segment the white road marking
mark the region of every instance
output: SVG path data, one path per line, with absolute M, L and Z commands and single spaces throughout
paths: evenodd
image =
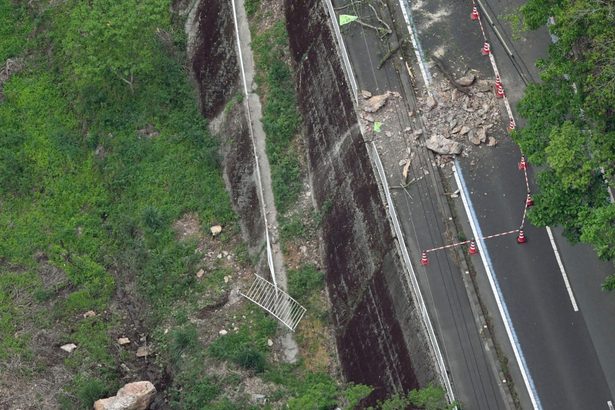
M 608 400 L 610 401 L 607 401 L 607 405 L 609 409 L 610 410 L 615 410 L 615 406 L 614 408 L 612 401 Z
M 579 310 L 575 297 L 566 272 L 556 245 L 553 234 L 551 228 L 547 226 L 546 228 L 550 241 L 552 247 L 564 281 L 570 299 L 575 312 L 578 312 Z
M 511 319 L 495 274 L 489 254 L 484 242 L 482 233 L 462 174 L 456 158 L 453 169 L 456 182 L 461 191 L 461 196 L 465 211 L 468 216 L 473 235 L 476 239 L 476 243 L 494 295 L 499 312 L 504 324 L 506 332 L 510 342 L 524 382 L 534 409 L 543 409 L 534 383 L 530 373 Z
M 494 274 L 487 250 L 482 239 L 482 235 L 464 183 L 462 185 L 463 177 L 457 170 L 457 165 L 454 165 L 455 177 L 462 194 L 462 200 L 471 225 L 474 236 L 480 244 L 479 248 L 482 261 L 488 274 L 489 281 L 510 342 L 527 390 L 534 409 L 543 409 L 532 379 L 511 321 L 498 284 Z M 422 75 L 429 95 L 430 95 L 431 77 L 427 66 L 425 62 L 421 45 L 417 37 L 407 0 L 399 0 L 400 5 L 412 42 Z

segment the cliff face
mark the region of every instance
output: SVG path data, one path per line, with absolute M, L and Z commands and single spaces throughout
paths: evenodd
M 229 0 L 203 0 L 198 4 L 192 27 L 196 28 L 195 43 L 190 57 L 193 74 L 198 86 L 202 112 L 205 117 L 211 120 L 216 117 L 219 124 L 216 131 L 221 142 L 223 158 L 223 175 L 235 211 L 238 215 L 243 236 L 253 251 L 257 252 L 261 245 L 264 237 L 264 221 L 260 211 L 255 174 L 255 160 L 244 105 L 239 103 L 229 104 L 228 109 L 224 108 L 234 95 L 240 92 L 240 74 L 236 48 L 235 32 L 231 4 Z
M 322 221 L 327 278 L 340 360 L 347 378 L 353 382 L 369 384 L 377 388 L 370 400 L 384 397 L 393 392 L 415 388 L 435 378 L 423 333 L 404 276 L 368 153 L 360 132 L 349 89 L 337 54 L 326 14 L 321 0 L 288 1 L 287 3 L 287 25 L 291 50 L 296 66 L 297 92 L 304 123 L 313 196 L 320 210 L 327 210 Z
M 198 31 L 194 54 L 191 61 L 193 74 L 198 84 L 202 114 L 210 120 L 221 112 L 225 104 L 237 91 L 236 85 L 239 79 L 239 67 L 236 52 L 234 29 L 231 5 L 230 1 L 218 0 L 202 0 L 197 6 L 196 19 L 195 23 Z
M 287 0 L 286 17 L 291 51 L 296 71 L 296 87 L 303 121 L 311 184 L 315 203 L 322 214 L 323 239 L 322 248 L 340 361 L 346 378 L 350 381 L 371 385 L 376 389 L 370 398 L 371 403 L 392 393 L 415 388 L 435 380 L 432 363 L 416 311 L 407 286 L 368 153 L 362 138 L 351 98 L 321 0 Z M 198 11 L 199 23 L 198 41 L 192 64 L 199 86 L 204 115 L 212 119 L 238 90 L 239 73 L 235 49 L 232 15 L 229 0 L 202 1 Z M 254 176 L 255 164 L 243 105 L 237 104 L 223 115 L 219 134 L 223 137 L 225 179 L 245 237 L 254 248 L 263 238 L 263 223 L 259 210 Z

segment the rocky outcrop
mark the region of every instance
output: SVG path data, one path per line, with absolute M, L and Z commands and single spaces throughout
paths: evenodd
M 144 410 L 148 409 L 156 393 L 156 388 L 150 381 L 140 381 L 127 384 L 119 390 L 116 395 L 105 399 L 97 400 L 94 405 L 94 410 Z

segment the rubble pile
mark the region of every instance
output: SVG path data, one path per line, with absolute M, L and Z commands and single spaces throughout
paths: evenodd
M 474 75 L 468 75 L 457 80 L 457 84 L 467 86 L 468 93 L 461 92 L 456 88 L 452 87 L 449 82 L 443 81 L 436 85 L 434 96 L 426 96 L 420 99 L 421 108 L 426 126 L 431 136 L 426 143 L 427 148 L 441 155 L 458 154 L 450 150 L 458 151 L 458 144 L 464 144 L 464 153 L 469 147 L 484 144 L 488 146 L 495 146 L 498 142 L 491 132 L 501 119 L 500 113 L 493 90 L 492 82 L 485 80 L 475 81 Z M 435 98 L 437 104 L 432 104 Z

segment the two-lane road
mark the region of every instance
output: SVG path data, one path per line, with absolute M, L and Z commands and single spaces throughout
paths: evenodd
M 583 247 L 572 247 L 555 234 L 554 242 L 560 244 L 563 266 L 579 309 L 575 311 L 562 271 L 556 258 L 551 239 L 545 229 L 526 226 L 528 244 L 518 245 L 511 236 L 488 240 L 486 244 L 491 262 L 540 403 L 546 409 L 608 409 L 607 403 L 613 399 L 612 386 L 615 381 L 612 345 L 615 340 L 615 296 L 603 294 L 598 286 L 599 280 L 612 270 L 612 265 L 599 263 L 593 254 Z M 525 196 L 525 181 L 516 166 L 521 154 L 515 144 L 508 138 L 502 136 L 496 149 L 480 149 L 460 161 L 481 230 L 486 235 L 518 228 Z M 477 69 L 483 78 L 493 78 L 493 72 L 488 62 L 480 53 L 483 40 L 478 25 L 469 18 L 472 3 L 468 1 L 436 0 L 428 2 L 412 3 L 412 12 L 418 31 L 418 36 L 426 55 L 437 53 L 459 72 L 469 67 Z M 513 10 L 503 8 L 515 4 L 498 0 L 489 0 L 481 11 L 484 18 L 488 13 L 498 32 L 487 24 L 487 31 L 509 98 L 514 106 L 521 96 L 526 82 L 538 79 L 533 60 L 546 50 L 550 38 L 544 31 L 512 41 L 509 28 L 501 24 L 503 15 Z M 521 395 L 524 407 L 532 406 L 526 393 Z M 517 377 L 516 384 L 520 391 L 525 383 Z M 493 317 L 497 316 L 497 309 L 492 305 L 490 310 Z M 501 330 L 497 337 L 507 337 Z M 507 43 L 505 47 L 498 38 Z

